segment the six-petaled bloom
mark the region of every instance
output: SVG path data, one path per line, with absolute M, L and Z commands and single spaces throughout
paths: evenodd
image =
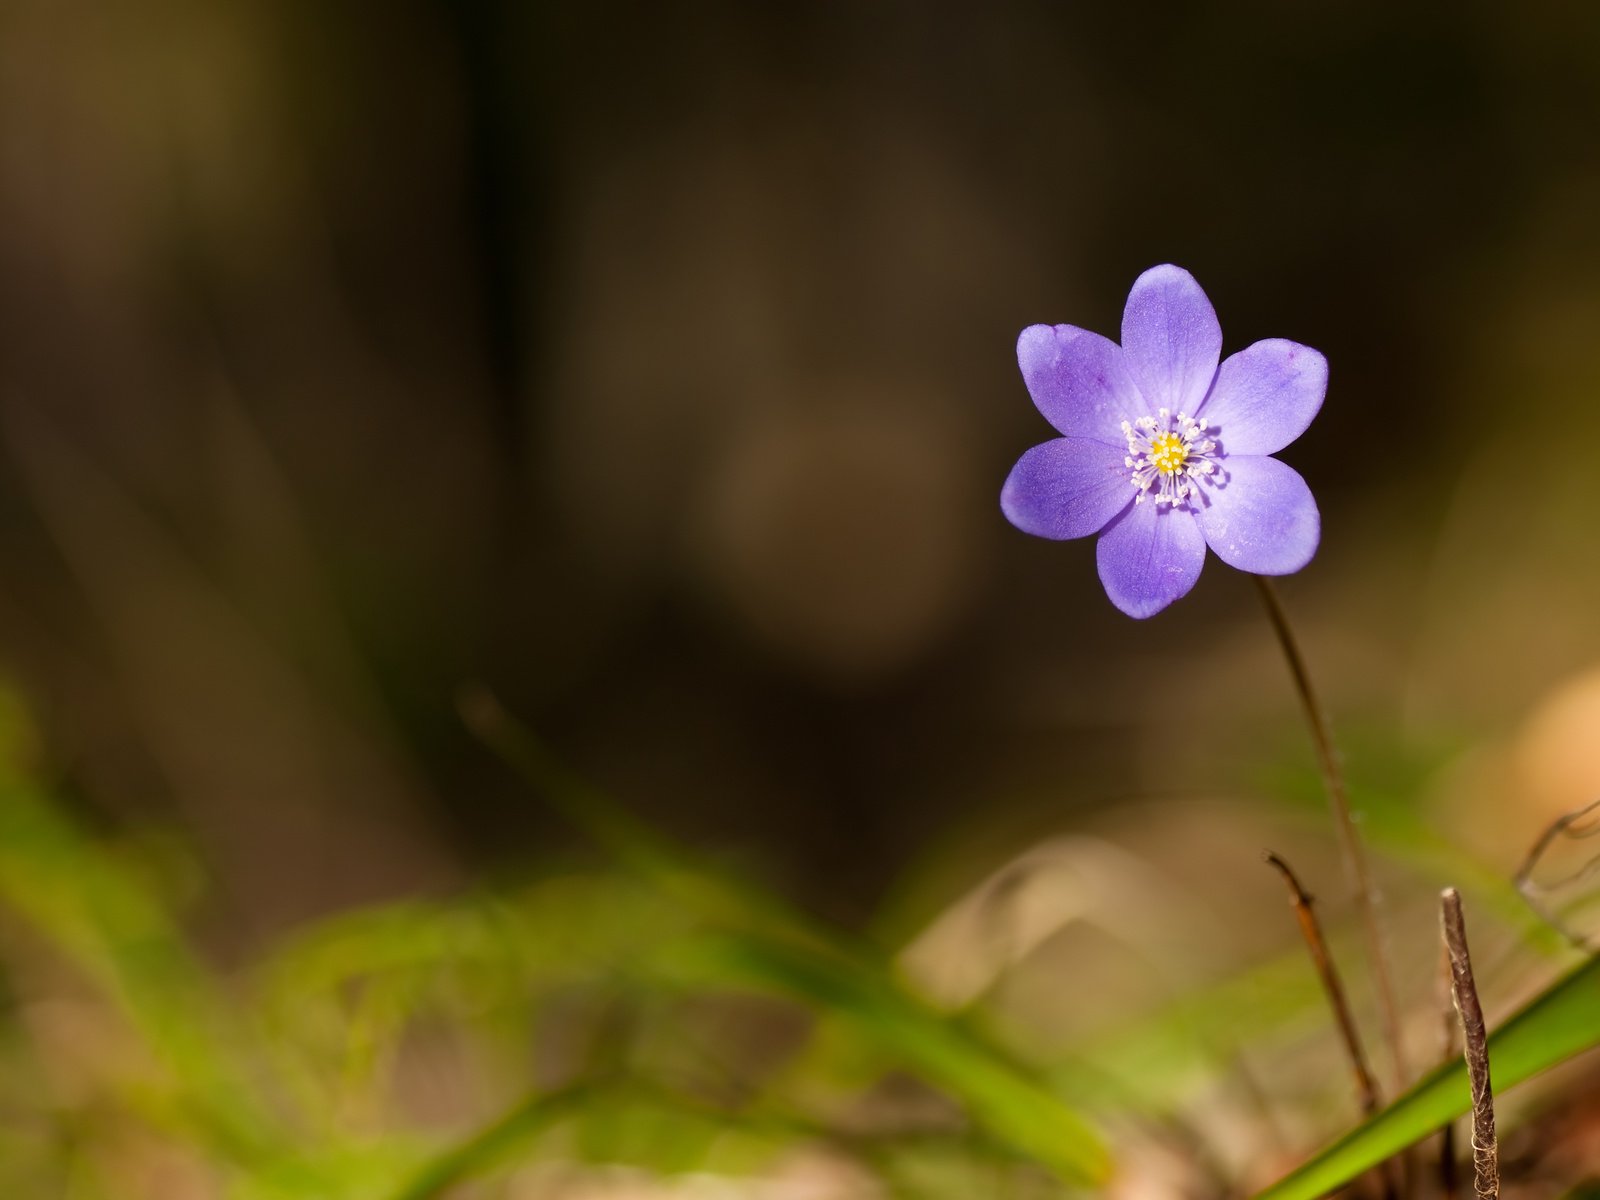
M 1171 264 L 1150 268 L 1134 283 L 1123 314 L 1121 346 L 1100 335 L 1068 325 L 1028 327 L 1019 338 L 1018 359 L 1031 399 L 1062 436 L 1029 449 L 1013 468 L 1002 490 L 1001 509 L 1017 528 L 1046 538 L 1069 539 L 1096 534 L 1099 576 L 1113 605 L 1134 618 L 1150 617 L 1186 594 L 1198 579 L 1208 545 L 1223 561 L 1240 570 L 1269 576 L 1294 573 L 1311 561 L 1320 539 L 1320 517 L 1310 490 L 1297 471 L 1269 456 L 1295 440 L 1316 416 L 1327 389 L 1327 360 L 1312 348 L 1282 339 L 1261 340 L 1220 362 L 1221 330 L 1211 303 L 1189 273 Z

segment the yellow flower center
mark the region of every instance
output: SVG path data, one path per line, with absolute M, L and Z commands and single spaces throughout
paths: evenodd
M 1148 460 L 1163 476 L 1170 476 L 1180 471 L 1184 466 L 1189 456 L 1189 447 L 1179 433 L 1165 432 L 1151 437 L 1149 441 Z

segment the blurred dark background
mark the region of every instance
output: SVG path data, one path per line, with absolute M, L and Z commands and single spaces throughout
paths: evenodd
M 1600 715 L 1593 417 L 1600 378 L 1600 13 L 1590 5 L 634 4 L 150 0 L 122 5 L 16 0 L 0 16 L 0 645 L 84 811 L 110 823 L 170 825 L 197 839 L 227 922 L 258 933 L 354 901 L 430 889 L 572 850 L 571 836 L 463 733 L 453 703 L 463 682 L 483 681 L 586 775 L 685 839 L 741 859 L 830 917 L 860 923 L 940 845 L 974 864 L 1137 798 L 1228 792 L 1245 756 L 1298 743 L 1291 694 L 1247 581 L 1211 560 L 1194 595 L 1148 624 L 1122 618 L 1095 581 L 1092 544 L 1030 541 L 1000 518 L 997 489 L 1017 454 L 1048 435 L 1014 367 L 1016 332 L 1040 320 L 1115 332 L 1128 285 L 1148 265 L 1173 260 L 1194 272 L 1218 308 L 1228 352 L 1270 335 L 1314 344 L 1333 364 L 1325 413 L 1286 457 L 1307 476 L 1325 512 L 1321 555 L 1284 589 L 1336 710 L 1406 735 L 1460 734 L 1476 748 L 1432 784 L 1456 833 L 1491 844 L 1600 780 L 1519 747 Z

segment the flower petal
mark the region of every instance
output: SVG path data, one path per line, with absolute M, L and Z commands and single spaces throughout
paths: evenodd
M 1106 527 L 1097 544 L 1098 573 L 1109 598 L 1117 608 L 1133 618 L 1149 618 L 1189 592 L 1197 580 L 1204 562 L 1206 544 L 1191 512 L 1147 502 L 1131 505 L 1121 517 Z
M 1035 446 L 1022 455 L 1005 482 L 1001 495 L 1001 508 L 1008 519 L 1021 530 L 1038 536 L 1060 540 L 1086 536 L 1098 531 L 1133 501 L 1134 493 L 1125 461 L 1126 448 L 1084 438 L 1061 438 Z
M 1121 446 L 1126 444 L 1119 425 L 1143 415 L 1143 401 L 1125 363 L 1122 349 L 1105 337 L 1070 325 L 1034 325 L 1021 332 L 1017 348 L 1019 365 L 1030 394 L 1040 412 L 1064 436 L 1093 438 Z
M 1216 376 L 1222 341 L 1220 326 L 1210 302 L 1190 273 L 1174 265 L 1162 265 L 1143 272 L 1130 291 L 1122 321 L 1122 346 L 1127 365 L 1151 412 L 1161 407 L 1194 415 Z
M 1267 455 L 1284 448 L 1304 432 L 1321 407 L 1327 389 L 1328 367 L 1325 357 L 1314 349 L 1283 339 L 1270 339 L 1255 343 L 1223 361 L 1212 389 L 1201 409 L 1226 453 L 1233 455 Z
M 1286 575 L 1302 569 L 1313 557 L 1320 541 L 1320 516 L 1312 493 L 1298 472 L 1278 460 L 1266 457 L 1229 455 L 1224 461 L 1226 479 L 1221 485 L 1203 488 L 1195 520 L 1207 543 L 1224 562 L 1240 570 L 1263 575 Z

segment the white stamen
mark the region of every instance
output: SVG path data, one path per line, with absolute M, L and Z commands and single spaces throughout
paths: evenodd
M 1159 505 L 1178 507 L 1197 494 L 1202 480 L 1209 482 L 1218 472 L 1217 441 L 1205 435 L 1211 427 L 1205 418 L 1196 419 L 1181 411 L 1174 417 L 1170 409 L 1158 408 L 1156 417 L 1147 415 L 1120 425 L 1130 451 L 1124 462 L 1136 491 L 1135 502 L 1142 503 L 1147 495 Z

